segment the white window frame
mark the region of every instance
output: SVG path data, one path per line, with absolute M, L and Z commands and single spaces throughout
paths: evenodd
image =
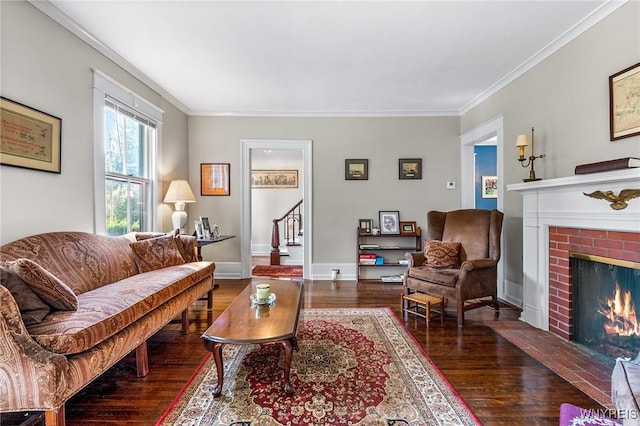
M 150 230 L 155 230 L 157 226 L 158 196 L 160 178 L 159 171 L 162 135 L 162 121 L 163 111 L 98 70 L 93 70 L 94 74 L 93 83 L 93 127 L 94 161 L 94 233 L 106 235 L 105 164 L 105 100 L 107 96 L 111 97 L 131 109 L 147 116 L 156 122 L 156 144 L 149 146 L 149 176 L 151 180 L 151 197 L 149 201 L 150 215 Z

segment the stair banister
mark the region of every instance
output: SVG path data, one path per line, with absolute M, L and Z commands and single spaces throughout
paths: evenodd
M 302 236 L 302 224 L 301 205 L 304 201 L 301 199 L 280 218 L 273 219 L 271 244 L 270 263 L 272 265 L 280 265 L 280 238 L 279 223 L 286 220 L 285 225 L 285 238 L 288 244 L 292 244 L 295 239 L 296 231 L 298 236 Z M 289 224 L 292 223 L 293 232 L 291 232 Z

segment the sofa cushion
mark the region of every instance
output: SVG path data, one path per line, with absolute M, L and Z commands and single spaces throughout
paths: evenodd
M 151 238 L 135 242 L 129 243 L 134 253 L 138 268 L 141 273 L 152 271 L 158 269 L 179 265 L 185 263 L 184 259 L 178 250 L 173 234 L 168 234 L 163 236 L 155 238 Z
M 168 235 L 174 235 L 176 246 L 182 257 L 185 262 L 193 262 L 198 261 L 196 253 L 197 239 L 195 236 L 176 233 L 177 230 L 170 233 L 142 232 L 135 233 L 135 237 L 136 241 L 140 241 L 153 238 L 156 238 Z
M 8 267 L 25 281 L 30 288 L 44 301 L 52 307 L 59 310 L 72 311 L 77 309 L 78 303 L 77 298 L 73 291 L 63 282 L 55 276 L 43 268 L 37 263 L 29 259 L 22 258 L 11 262 L 7 262 Z
M 426 265 L 441 268 L 457 268 L 460 264 L 460 257 L 461 243 L 451 241 L 425 240 L 425 260 L 422 265 Z
M 0 284 L 9 290 L 17 304 L 19 308 L 24 324 L 29 325 L 42 322 L 45 316 L 50 312 L 51 308 L 22 280 L 18 274 L 6 268 L 2 267 L 0 270 Z
M 136 275 L 112 284 L 95 289 L 78 296 L 79 303 L 78 310 L 74 312 L 59 311 L 50 313 L 41 323 L 29 326 L 28 330 L 31 336 L 36 342 L 49 351 L 65 355 L 82 352 L 90 348 L 116 334 L 148 313 L 195 285 L 213 276 L 214 264 L 210 262 L 193 262 L 152 271 Z

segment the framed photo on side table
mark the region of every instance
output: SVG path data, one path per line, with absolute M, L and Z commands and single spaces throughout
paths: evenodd
M 230 196 L 230 163 L 200 163 L 201 183 L 201 196 Z
M 200 221 L 202 224 L 204 230 L 204 234 L 206 238 L 210 238 L 211 236 L 211 228 L 210 223 L 208 217 L 206 217 L 200 216 Z
M 201 221 L 196 221 L 194 222 L 196 233 L 197 239 L 205 239 L 206 237 L 203 225 Z
M 400 235 L 399 217 L 399 211 L 379 211 L 379 215 L 380 231 L 381 235 Z
M 7 165 L 61 174 L 61 119 L 5 98 L 0 97 L 0 119 L 1 123 L 0 136 L 0 162 Z

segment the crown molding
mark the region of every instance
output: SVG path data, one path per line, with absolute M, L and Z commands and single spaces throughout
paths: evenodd
M 317 111 L 257 111 L 235 112 L 190 111 L 188 115 L 192 116 L 238 117 L 434 117 L 459 116 L 459 111 L 400 111 L 392 110 L 390 111 L 333 111 L 329 112 Z
M 515 69 L 499 80 L 475 98 L 460 109 L 459 115 L 463 115 L 489 98 L 503 88 L 547 58 L 574 39 L 599 22 L 630 0 L 608 0 L 590 14 L 551 42 L 536 53 Z
M 26 0 L 32 5 L 93 48 L 119 66 L 166 99 L 183 112 L 188 115 L 189 109 L 183 103 L 132 64 L 90 33 L 55 6 L 47 0 Z

